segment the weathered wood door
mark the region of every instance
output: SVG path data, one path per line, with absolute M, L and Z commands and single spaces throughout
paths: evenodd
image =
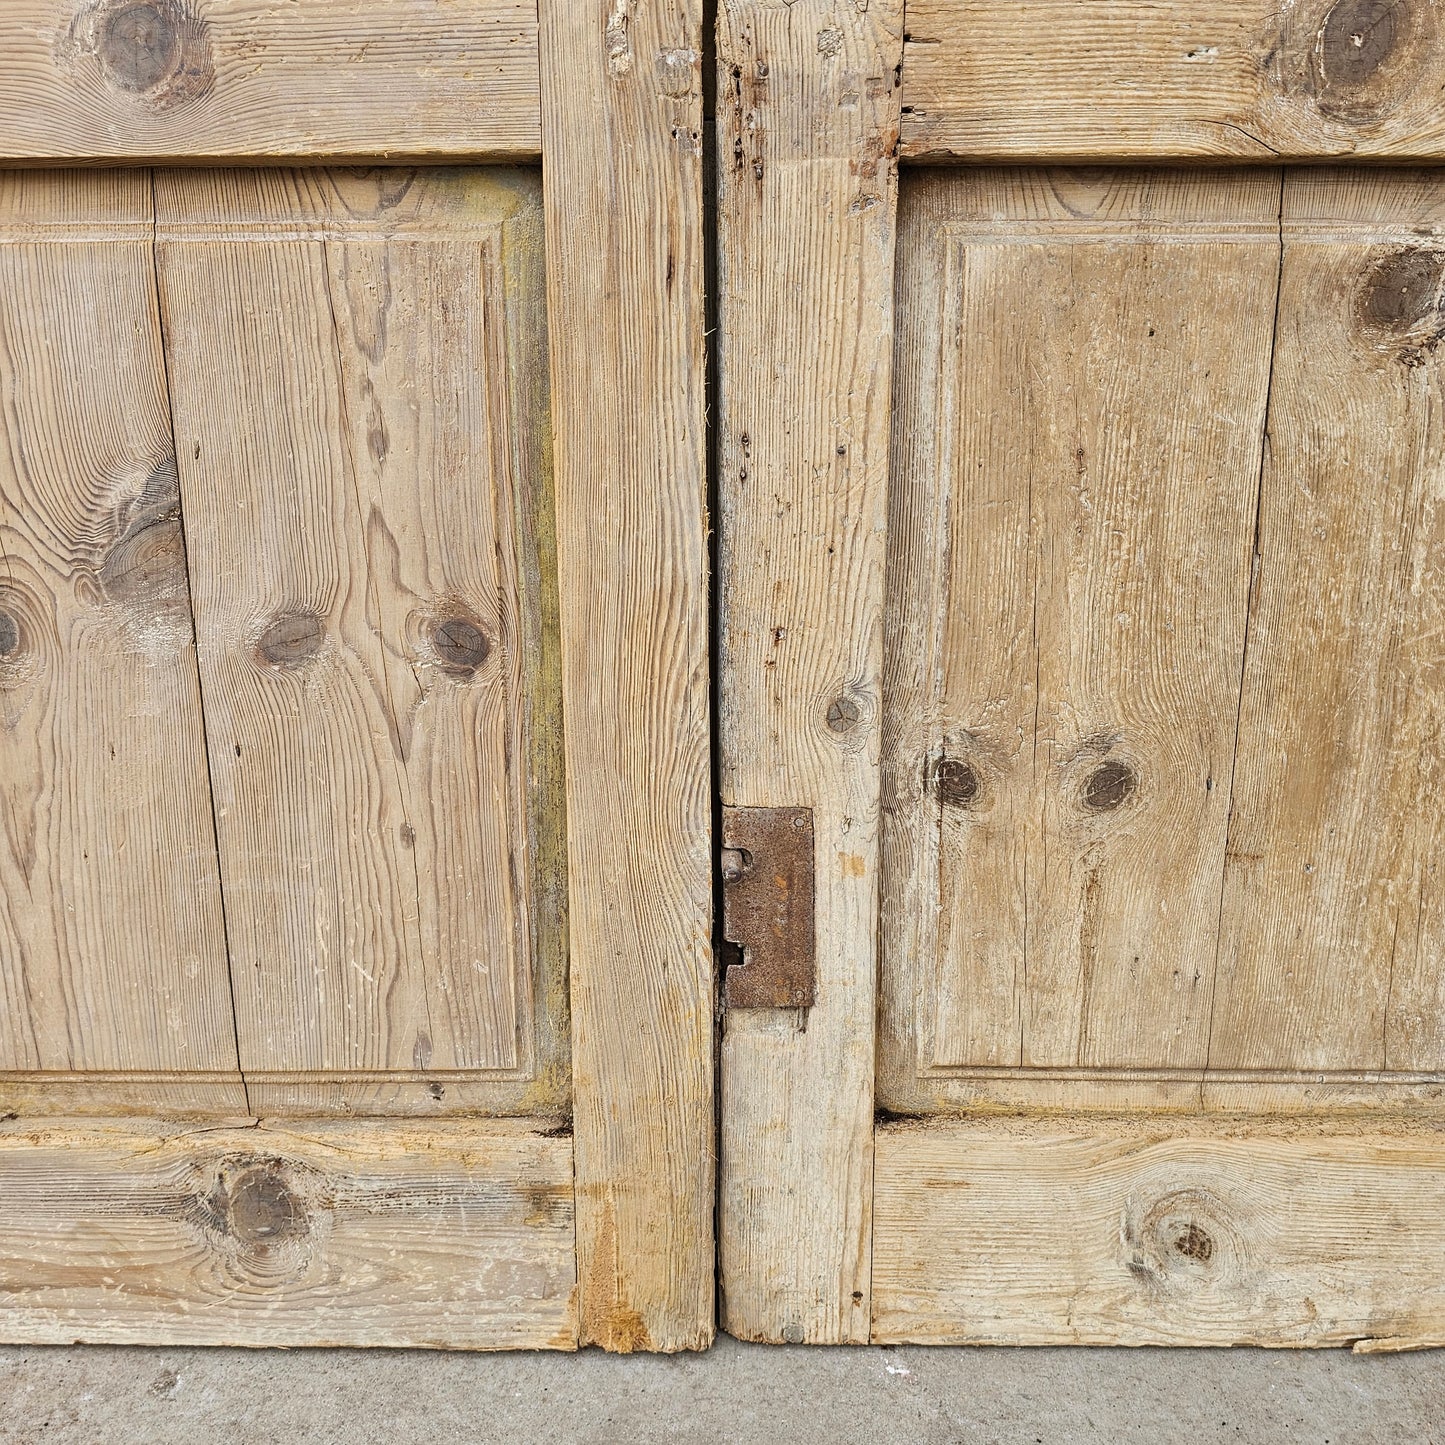
M 0 15 L 0 155 L 31 167 L 0 175 L 0 1298 L 0 1339 L 679 1348 L 705 1344 L 712 1330 L 712 1023 L 704 490 L 700 19 L 693 7 L 650 9 L 619 38 L 603 6 L 474 3 L 261 7 L 235 0 L 22 0 Z
M 721 785 L 724 804 L 813 810 L 817 976 L 811 1008 L 729 1010 L 723 1051 L 720 1244 L 724 1328 L 763 1339 L 1407 1345 L 1445 1338 L 1445 916 L 1440 861 L 1445 704 L 1445 168 L 1445 19 L 1433 3 L 1117 4 L 724 0 L 719 28 Z

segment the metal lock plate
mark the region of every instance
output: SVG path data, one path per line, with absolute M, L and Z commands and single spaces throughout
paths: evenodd
M 816 987 L 813 814 L 808 808 L 724 807 L 722 823 L 723 938 L 741 949 L 742 961 L 726 968 L 725 1001 L 730 1008 L 794 1008 L 812 1006 Z

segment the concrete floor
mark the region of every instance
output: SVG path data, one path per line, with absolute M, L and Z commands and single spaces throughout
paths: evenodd
M 724 1338 L 710 1354 L 675 1358 L 390 1352 L 87 1348 L 0 1348 L 0 1445 L 374 1445 L 564 1442 L 764 1442 L 768 1445 L 1017 1442 L 1021 1445 L 1212 1445 L 1217 1442 L 1291 1445 L 1445 1445 L 1445 1352 L 1362 1358 L 1343 1352 L 876 1349 L 819 1349 L 745 1346 Z

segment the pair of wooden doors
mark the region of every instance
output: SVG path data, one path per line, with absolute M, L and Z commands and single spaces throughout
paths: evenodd
M 1 16 L 3 188 L 0 392 L 7 449 L 0 491 L 0 1334 L 12 1338 L 696 1349 L 715 1329 L 776 1341 L 1428 1343 L 1445 1329 L 1442 971 L 1434 856 L 1441 699 L 1437 532 L 1445 291 L 1441 34 L 1430 2 L 1117 6 L 1099 0 L 723 3 L 710 36 L 699 6 L 403 0 L 343 14 L 325 0 L 24 0 Z

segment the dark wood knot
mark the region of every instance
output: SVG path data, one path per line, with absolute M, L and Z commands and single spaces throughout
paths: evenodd
M 152 108 L 163 109 L 200 97 L 210 89 L 215 75 L 206 23 L 182 0 L 106 0 L 78 17 L 71 36 L 81 49 L 93 51 L 105 81 L 116 90 L 141 98 Z
M 1445 254 L 1424 248 L 1410 248 L 1392 253 L 1377 262 L 1368 274 L 1360 296 L 1359 311 L 1361 322 L 1370 329 L 1407 335 L 1421 326 L 1434 324 L 1439 320 L 1442 287 L 1445 283 Z
M 1137 790 L 1138 782 L 1135 772 L 1129 765 L 1119 760 L 1107 760 L 1093 770 L 1084 781 L 1082 796 L 1084 806 L 1092 812 L 1101 813 L 1116 810 L 1129 800 Z
M 257 643 L 257 653 L 266 664 L 279 669 L 293 669 L 301 666 L 319 653 L 325 641 L 325 623 L 314 611 L 299 609 L 278 616 L 265 628 Z
M 934 770 L 934 787 L 940 802 L 948 807 L 967 808 L 977 802 L 981 789 L 981 783 L 978 773 L 971 763 L 961 759 L 945 757 L 939 760 Z
M 1215 1246 L 1212 1236 L 1196 1222 L 1190 1220 L 1185 1223 L 1174 1239 L 1173 1246 L 1176 1253 L 1195 1262 L 1202 1264 L 1208 1263 L 1214 1254 Z
M 1413 26 L 1409 5 L 1397 0 L 1341 0 L 1328 11 L 1321 29 L 1318 53 L 1321 76 L 1327 85 L 1360 86 L 1369 81 L 1401 46 L 1412 38 Z
M 430 637 L 432 648 L 443 669 L 455 677 L 469 677 L 484 665 L 491 651 L 491 642 L 478 620 L 463 613 L 457 613 L 437 620 L 432 625 Z
M 827 726 L 835 733 L 842 734 L 848 732 L 858 724 L 862 715 L 861 709 L 856 701 L 845 694 L 841 694 L 829 703 L 826 715 Z
M 263 1162 L 220 1184 L 214 1203 L 233 1237 L 248 1245 L 279 1243 L 303 1237 L 309 1230 L 306 1208 L 287 1186 L 280 1167 Z
M 1311 85 L 1317 107 L 1330 119 L 1354 125 L 1373 124 L 1412 96 L 1434 56 L 1435 27 L 1430 7 L 1419 0 L 1338 0 L 1325 15 L 1313 47 Z

